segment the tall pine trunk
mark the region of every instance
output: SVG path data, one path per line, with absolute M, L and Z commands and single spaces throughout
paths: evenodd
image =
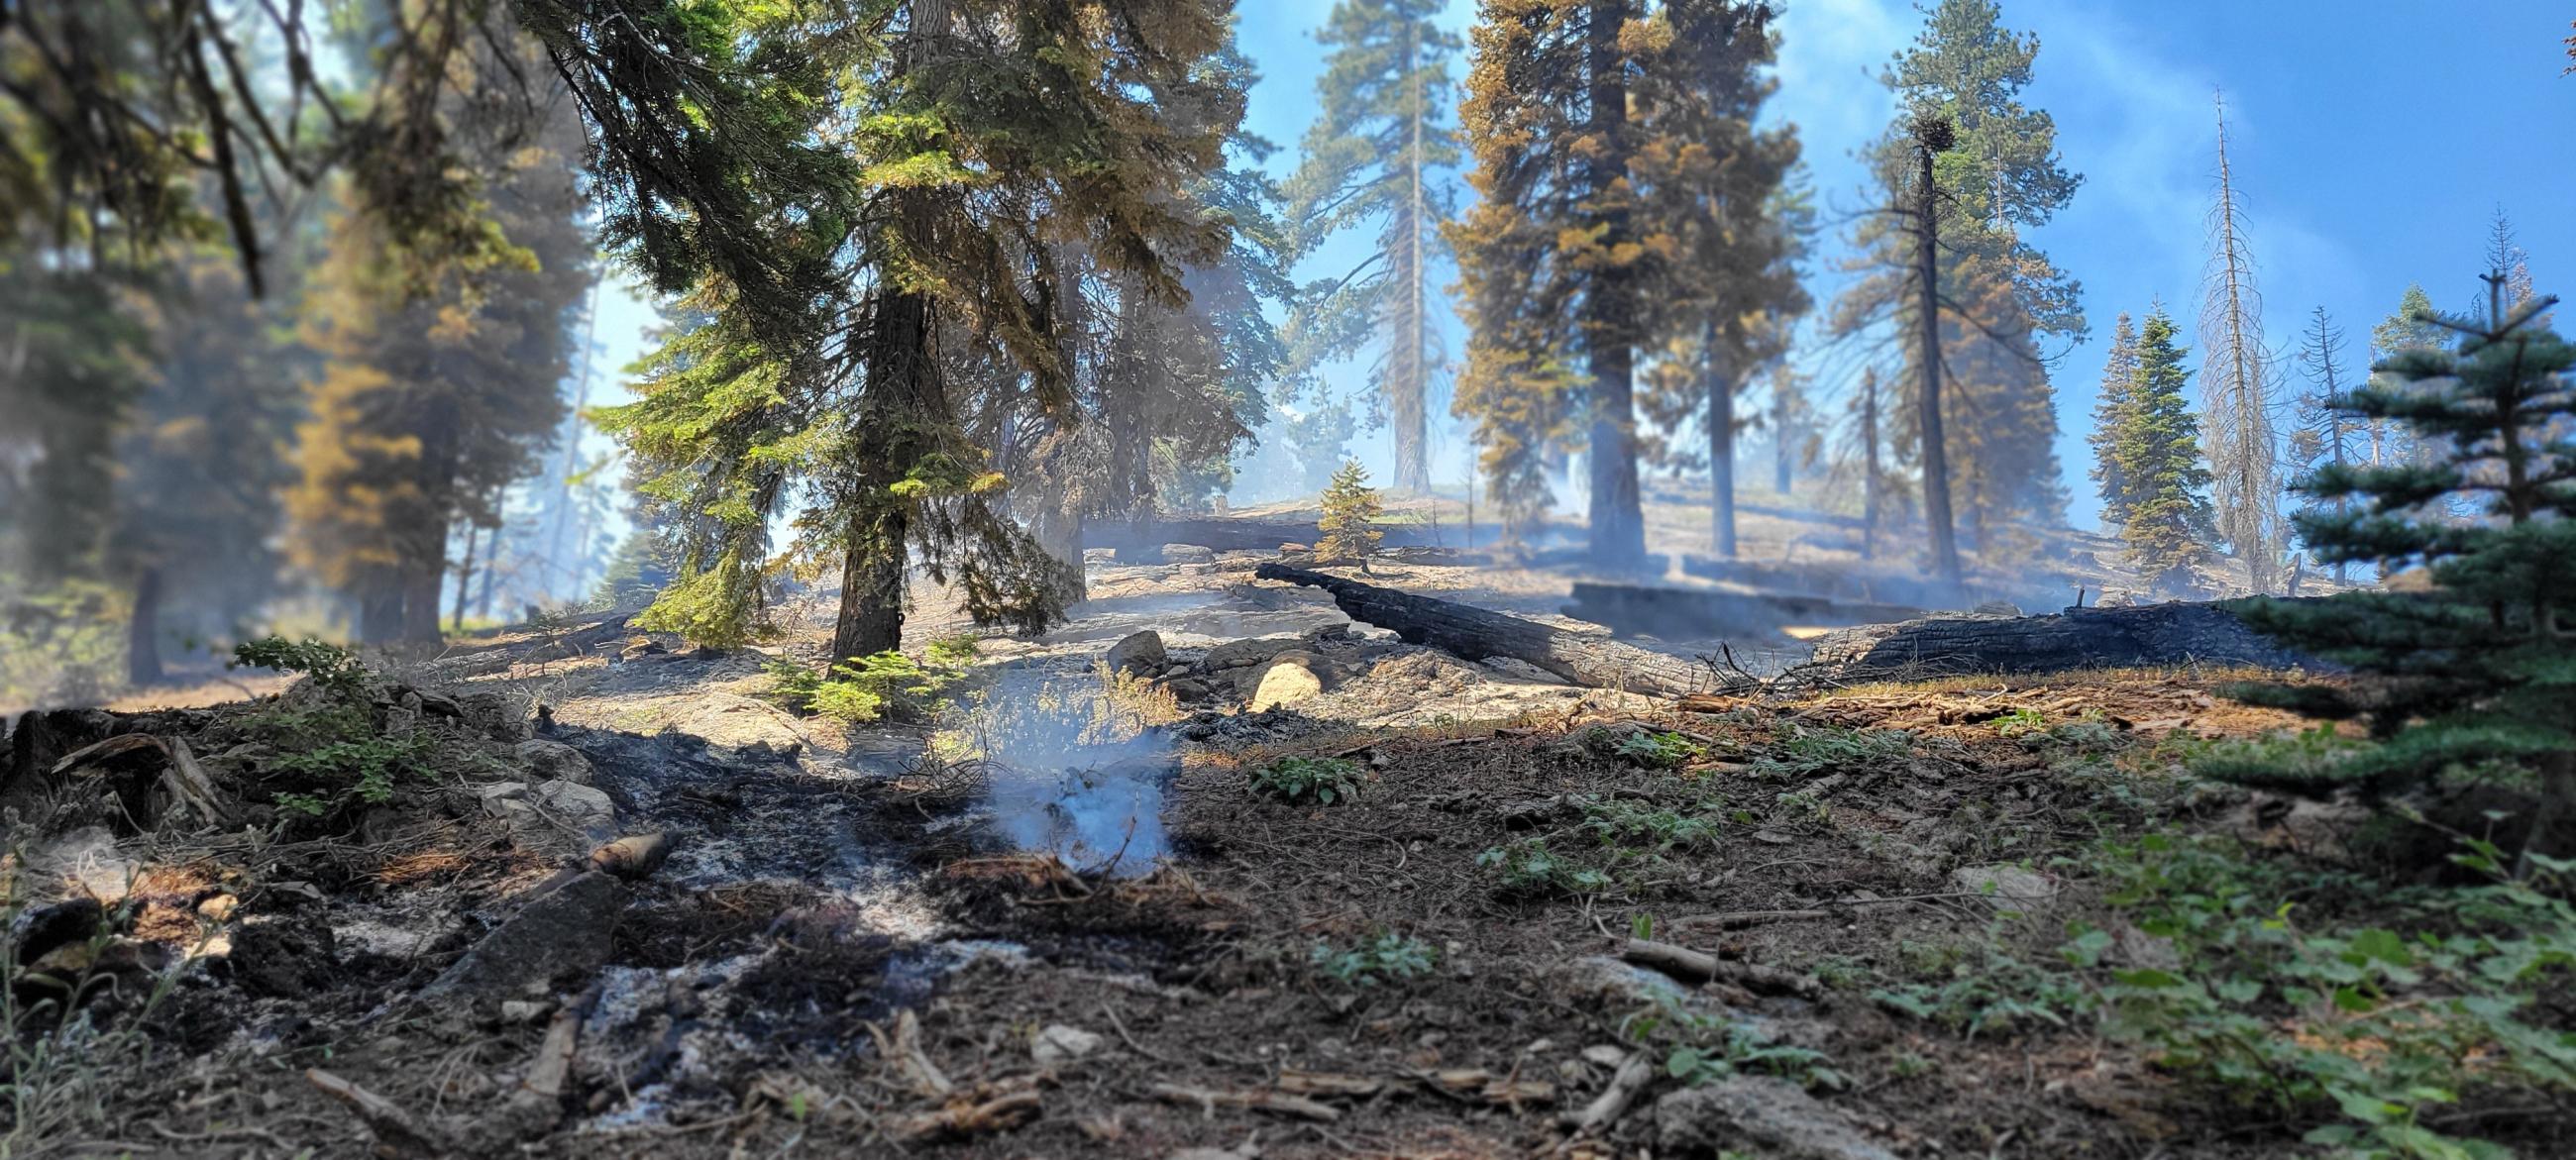
M 162 586 L 161 573 L 157 567 L 146 567 L 140 572 L 136 584 L 128 627 L 128 684 L 138 687 L 158 684 L 165 678 L 158 644 L 158 616 Z
M 1938 299 L 1938 205 L 1934 176 L 1934 154 L 1949 145 L 1953 134 L 1945 121 L 1919 127 L 1915 214 L 1919 230 L 1917 323 L 1921 384 L 1918 406 L 1922 446 L 1924 507 L 1932 541 L 1933 562 L 1942 581 L 1955 597 L 1964 587 L 1955 538 L 1948 461 L 1941 404 L 1941 368 Z
M 1735 500 L 1735 431 L 1734 402 L 1735 388 L 1730 369 L 1721 364 L 1721 356 L 1717 353 L 1718 329 L 1713 320 L 1705 328 L 1702 351 L 1704 388 L 1707 400 L 1712 494 L 1712 543 L 1716 556 L 1732 559 L 1738 552 Z
M 1409 139 L 1405 163 L 1410 195 L 1399 221 L 1400 234 L 1391 250 L 1398 265 L 1399 295 L 1394 325 L 1397 356 L 1391 365 L 1389 407 L 1395 456 L 1394 491 L 1419 494 L 1428 493 L 1427 431 L 1428 356 L 1426 247 L 1425 234 L 1430 227 L 1425 209 L 1423 143 L 1425 109 L 1415 65 L 1419 23 L 1412 24 L 1401 66 L 1413 93 L 1408 109 Z
M 901 646 L 912 501 L 894 492 L 908 468 L 928 453 L 927 435 L 944 414 L 944 394 L 937 376 L 933 304 L 927 295 L 886 290 L 877 306 L 866 357 L 867 400 L 862 409 L 854 451 L 859 494 L 848 535 L 833 643 L 834 658 L 844 660 L 897 649 Z
M 1591 556 L 1596 564 L 1616 572 L 1638 569 L 1644 562 L 1644 532 L 1634 438 L 1632 330 L 1635 288 L 1627 271 L 1614 266 L 1595 271 L 1584 299 L 1584 346 L 1590 377 L 1588 456 L 1591 483 L 1588 518 Z M 1628 159 L 1626 61 L 1618 38 L 1631 6 L 1628 0 L 1593 0 L 1587 27 L 1589 134 L 1599 145 L 1587 161 L 1587 179 L 1604 251 L 1632 242 L 1630 217 L 1617 187 L 1625 180 Z

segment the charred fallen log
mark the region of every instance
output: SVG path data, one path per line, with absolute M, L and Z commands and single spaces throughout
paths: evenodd
M 2168 603 L 2114 608 L 2070 608 L 2058 614 L 2022 617 L 1938 617 L 1839 630 L 1817 639 L 1812 663 L 1784 676 L 1784 684 L 1880 680 L 1981 673 L 2037 673 L 2096 668 L 2209 664 L 2332 672 L 2335 666 L 2284 648 L 2254 630 L 2219 604 Z
M 1578 582 L 1573 585 L 1572 602 L 1563 609 L 1567 615 L 1606 626 L 1619 636 L 1645 635 L 1674 640 L 1767 637 L 1789 626 L 1829 627 L 1902 621 L 1927 615 L 1924 608 L 1797 594 Z
M 1354 619 L 1393 631 L 1406 642 L 1439 648 L 1469 661 L 1503 656 L 1529 663 L 1578 685 L 1673 697 L 1751 684 L 1749 678 L 1730 682 L 1708 665 L 1601 638 L 1585 636 L 1452 601 L 1426 597 L 1304 569 L 1265 562 L 1254 573 L 1259 578 L 1312 586 L 1330 593 L 1341 610 Z

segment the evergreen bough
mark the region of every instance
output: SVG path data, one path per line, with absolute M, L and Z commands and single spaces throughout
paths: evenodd
M 1373 554 L 1385 534 L 1371 525 L 1383 510 L 1377 490 L 1367 486 L 1367 472 L 1355 461 L 1348 461 L 1335 473 L 1322 498 L 1321 536 L 1316 553 L 1319 561 L 1357 560 L 1365 572 L 1368 557 Z
M 2323 760 L 2262 759 L 2252 750 L 2217 764 L 2220 777 L 2315 794 L 2355 787 L 2373 799 L 2432 788 L 2445 776 L 2535 775 L 2541 795 L 2530 832 L 2536 840 L 2576 802 L 2576 531 L 2576 378 L 2576 349 L 2536 321 L 2554 298 L 2504 308 L 2501 275 L 2489 277 L 2493 304 L 2484 323 L 2417 311 L 2417 320 L 2462 335 L 2456 351 L 2406 348 L 2377 366 L 2371 384 L 2337 399 L 2336 408 L 2363 421 L 2398 423 L 2430 454 L 2411 463 L 2371 467 L 2329 463 L 2299 484 L 2299 491 L 2324 503 L 2299 513 L 2295 521 L 2320 563 L 2370 562 L 2386 571 L 2417 563 L 2428 569 L 2434 588 L 2424 593 L 2355 592 L 2310 602 L 2243 600 L 2236 609 L 2250 624 L 2296 647 L 2348 665 L 2363 679 L 2349 687 L 2263 684 L 2233 690 L 2242 699 L 2326 718 L 2362 720 L 2376 744 L 2340 749 Z M 2436 516 L 2452 499 L 2478 502 L 2482 517 L 2463 524 Z

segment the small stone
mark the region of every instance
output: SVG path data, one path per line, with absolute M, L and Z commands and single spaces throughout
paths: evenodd
M 500 1015 L 503 1022 L 514 1024 L 535 1023 L 550 1016 L 555 1008 L 554 1002 L 537 1000 L 506 1000 L 500 1006 Z
M 1263 663 L 1284 652 L 1299 648 L 1302 642 L 1295 637 L 1271 637 L 1229 641 L 1210 648 L 1197 665 L 1201 673 L 1215 673 L 1227 669 Z
M 1301 703 L 1322 693 L 1322 683 L 1316 674 L 1302 665 L 1288 662 L 1274 662 L 1264 668 L 1249 705 L 1249 711 L 1257 713 L 1273 708 Z
M 1213 689 L 1205 680 L 1185 677 L 1168 681 L 1164 686 L 1178 700 L 1184 702 L 1195 702 L 1207 700 L 1213 693 Z
M 1158 632 L 1148 629 L 1124 637 L 1113 645 L 1106 654 L 1106 662 L 1111 671 L 1138 676 L 1151 676 L 1163 668 L 1167 662 L 1166 647 Z
M 593 785 L 596 774 L 589 760 L 578 750 L 561 742 L 540 738 L 531 738 L 516 744 L 514 753 L 518 760 L 530 770 L 535 780 L 562 780 L 585 786 Z
M 1216 555 L 1213 549 L 1199 545 L 1176 543 L 1168 543 L 1161 546 L 1160 553 L 1161 562 L 1175 564 L 1209 563 L 1214 561 Z
M 1032 1057 L 1037 1063 L 1049 1065 L 1081 1059 L 1096 1052 L 1104 1042 L 1100 1035 L 1061 1024 L 1052 1024 L 1040 1031 L 1032 1047 Z
M 1812 1098 L 1798 1085 L 1776 1077 L 1739 1075 L 1669 1093 L 1655 1102 L 1656 1156 L 1705 1160 L 1748 1151 L 1779 1160 L 1897 1160 L 1894 1153 L 1868 1139 L 1843 1113 Z
M 1996 911 L 2030 914 L 2045 910 L 2053 903 L 2057 893 L 2056 887 L 2045 877 L 2033 871 L 2007 863 L 1986 866 L 1960 867 L 1952 872 L 1951 880 L 1958 889 L 1978 896 Z

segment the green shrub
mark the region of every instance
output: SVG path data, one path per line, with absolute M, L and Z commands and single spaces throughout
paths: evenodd
M 1495 874 L 1505 893 L 1532 895 L 1559 894 L 1597 894 L 1615 887 L 1616 879 L 1607 872 L 1572 862 L 1550 850 L 1543 838 L 1528 837 L 1480 852 L 1475 864 Z
M 1775 728 L 1772 747 L 1752 764 L 1755 775 L 1775 779 L 1799 779 L 1843 768 L 1862 768 L 1908 757 L 1918 739 L 1911 732 L 1899 730 L 1861 730 L 1782 723 Z
M 1407 980 L 1428 975 L 1434 970 L 1437 960 L 1437 950 L 1420 940 L 1387 932 L 1344 951 L 1319 940 L 1312 949 L 1310 961 L 1318 971 L 1337 982 L 1360 986 L 1374 986 L 1389 980 Z
M 965 678 L 975 652 L 971 637 L 961 648 L 953 638 L 932 643 L 921 661 L 901 652 L 889 651 L 849 659 L 819 672 L 784 658 L 772 658 L 765 667 L 774 682 L 770 697 L 796 711 L 850 723 L 868 723 L 884 718 L 910 722 L 931 719 L 947 706 L 946 692 Z
M 1774 1042 L 1747 1025 L 1718 1015 L 1693 1011 L 1672 995 L 1657 998 L 1656 1006 L 1629 1016 L 1623 1023 L 1623 1034 L 1644 1048 L 1663 1048 L 1666 1075 L 1694 1087 L 1744 1072 L 1782 1076 L 1811 1088 L 1841 1089 L 1849 1085 L 1846 1077 L 1830 1066 L 1830 1058 L 1820 1051 Z
M 1253 793 L 1290 802 L 1310 801 L 1325 805 L 1346 800 L 1356 792 L 1361 776 L 1359 764 L 1346 759 L 1327 757 L 1289 757 L 1276 760 L 1258 768 L 1251 774 L 1250 783 Z
M 1585 749 L 1600 756 L 1647 768 L 1665 770 L 1677 769 L 1705 754 L 1705 748 L 1687 737 L 1671 731 L 1618 730 L 1603 726 L 1593 726 L 1582 734 L 1581 743 Z
M 302 700 L 279 700 L 246 719 L 249 730 L 281 751 L 267 766 L 273 802 L 283 813 L 315 821 L 335 817 L 355 805 L 377 805 L 393 800 L 399 775 L 421 772 L 423 763 L 436 749 L 434 737 L 418 731 L 397 737 L 379 730 L 373 702 L 374 674 L 352 652 L 314 639 L 294 643 L 273 635 L 236 645 L 232 665 L 304 673 L 319 696 Z

